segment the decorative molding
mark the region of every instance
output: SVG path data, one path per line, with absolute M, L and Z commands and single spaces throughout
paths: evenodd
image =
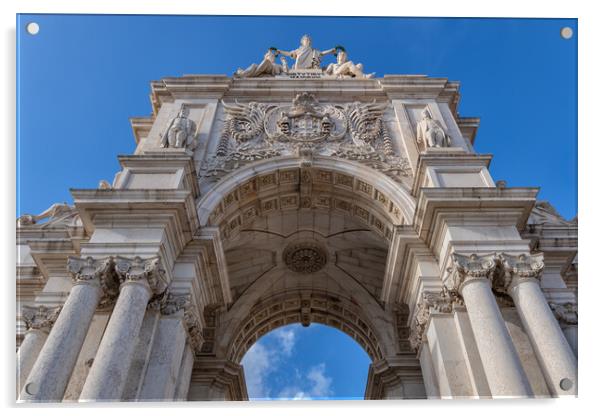
M 63 306 L 53 307 L 49 307 L 41 305 L 39 306 L 32 306 L 24 305 L 21 309 L 21 317 L 25 324 L 27 330 L 41 330 L 49 333 L 59 315 L 59 314 Z

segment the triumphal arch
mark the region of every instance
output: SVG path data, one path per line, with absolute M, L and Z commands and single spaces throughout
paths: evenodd
M 343 46 L 317 50 L 307 35 L 295 50 L 268 49 L 260 62 L 236 70 L 233 76 L 190 75 L 151 82 L 152 116 L 131 118 L 136 147 L 134 154 L 118 156 L 121 166 L 112 183 L 102 180 L 97 189 L 72 189 L 74 205 L 57 203 L 41 214 L 24 215 L 17 220 L 18 261 L 17 266 L 17 394 L 20 401 L 248 400 L 241 359 L 258 338 L 275 328 L 292 323 L 328 325 L 343 331 L 360 344 L 371 358 L 365 399 L 549 397 L 577 394 L 577 221 L 563 219 L 549 203 L 537 200 L 538 188 L 511 188 L 491 177 L 488 168 L 492 155 L 475 153 L 473 144 L 480 119 L 458 115 L 459 83 L 420 75 L 387 75 L 378 79 L 350 60 Z

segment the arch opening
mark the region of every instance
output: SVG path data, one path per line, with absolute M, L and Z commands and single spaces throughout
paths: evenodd
M 363 399 L 368 378 L 369 367 L 372 361 L 364 349 L 354 339 L 344 332 L 332 326 L 316 323 L 306 327 L 299 323 L 284 325 L 269 331 L 257 339 L 241 360 L 244 371 L 247 390 L 250 400 L 271 400 L 275 399 L 294 400 L 327 399 L 343 400 L 347 399 L 354 400 Z

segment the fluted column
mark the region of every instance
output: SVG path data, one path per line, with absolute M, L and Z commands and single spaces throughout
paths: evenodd
M 543 371 L 549 390 L 555 396 L 577 393 L 577 360 L 541 290 L 539 279 L 544 268 L 543 259 L 543 254 L 535 255 L 522 254 L 518 256 L 502 254 L 501 258 L 509 285 L 507 289 L 513 300 Z
M 106 287 L 110 284 L 112 259 L 108 258 L 96 260 L 90 257 L 84 259 L 70 257 L 68 261 L 68 269 L 72 276 L 74 284 L 64 305 L 43 347 L 24 384 L 19 400 L 28 401 L 61 401 L 63 396 L 95 311 L 100 301 L 103 292 L 101 286 Z
M 112 314 L 80 396 L 80 401 L 111 400 L 120 400 L 124 388 L 137 339 L 149 300 L 154 293 L 162 293 L 165 289 L 164 272 L 161 268 L 157 257 L 144 260 L 138 257 L 131 259 L 117 257 L 115 266 L 115 270 L 120 280 L 120 292 Z
M 57 307 L 49 308 L 45 306 L 39 306 L 37 307 L 24 305 L 21 309 L 22 318 L 26 325 L 27 330 L 17 353 L 17 393 L 24 387 L 24 383 L 36 360 L 60 311 L 61 307 Z
M 493 275 L 497 267 L 496 255 L 477 255 L 465 256 L 453 253 L 454 270 L 452 276 L 452 283 L 454 287 L 463 298 L 487 379 L 493 397 L 525 397 L 533 395 L 529 382 L 491 289 Z

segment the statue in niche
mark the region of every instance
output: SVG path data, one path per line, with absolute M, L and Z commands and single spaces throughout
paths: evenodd
M 195 135 L 196 124 L 188 118 L 189 111 L 186 107 L 182 107 L 177 116 L 170 121 L 161 137 L 161 147 L 166 148 L 187 148 L 193 151 L 197 144 Z
M 347 59 L 347 52 L 341 47 L 337 55 L 337 62 L 328 65 L 325 71 L 326 75 L 332 75 L 338 78 L 350 77 L 355 78 L 367 78 L 365 79 L 373 78 L 375 74 L 374 73 L 368 74 L 364 74 L 363 70 L 363 66 L 361 63 L 355 64 Z
M 240 68 L 235 72 L 234 76 L 240 78 L 246 78 L 266 76 L 275 76 L 287 71 L 288 67 L 275 63 L 277 52 L 276 48 L 270 48 L 265 54 L 263 59 L 260 64 L 251 64 L 248 68 L 244 69 Z M 286 60 L 282 63 L 286 64 Z
M 431 148 L 451 147 L 451 140 L 441 124 L 438 120 L 433 119 L 428 109 L 425 108 L 422 112 L 422 118 L 417 127 L 417 139 L 419 143 L 421 142 L 425 143 L 427 147 Z
M 321 59 L 322 56 L 330 54 L 335 54 L 337 50 L 336 48 L 329 49 L 324 51 L 321 51 L 312 47 L 312 41 L 310 36 L 306 34 L 301 39 L 299 48 L 292 51 L 287 51 L 277 50 L 276 53 L 295 59 L 293 70 L 306 69 L 320 69 Z

